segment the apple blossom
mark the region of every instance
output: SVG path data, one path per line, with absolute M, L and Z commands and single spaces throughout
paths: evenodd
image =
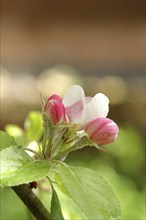
M 117 136 L 117 135 L 119 131 L 118 127 L 115 122 L 108 118 L 97 118 L 87 124 L 85 127 L 85 130 L 88 134 L 90 139 L 94 141 L 97 145 L 105 145 L 113 142 Z
M 57 95 L 53 95 L 49 97 L 47 102 L 44 108 L 45 108 L 45 111 L 48 115 L 53 124 L 55 125 L 59 124 L 65 120 L 65 109 L 63 104 L 62 103 L 61 98 Z
M 78 123 L 79 126 L 78 126 L 80 130 L 84 130 L 88 133 L 90 140 L 91 140 L 97 143 L 95 144 L 102 145 L 107 144 L 113 142 L 117 136 L 118 132 L 118 127 L 115 122 L 114 122 L 110 119 L 106 118 L 107 115 L 109 111 L 109 101 L 108 97 L 101 93 L 97 93 L 93 98 L 91 97 L 85 97 L 84 91 L 83 90 L 80 86 L 76 85 L 75 85 L 71 87 L 70 87 L 65 94 L 63 99 L 63 103 L 65 107 L 66 116 L 71 123 Z
M 86 146 L 95 146 L 99 149 L 101 148 L 97 145 L 103 145 L 108 144 L 114 141 L 117 136 L 118 132 L 118 127 L 115 122 L 110 119 L 106 118 L 109 110 L 109 101 L 108 97 L 101 93 L 97 93 L 94 97 L 86 97 L 82 88 L 78 85 L 74 85 L 69 88 L 62 99 L 57 95 L 55 94 L 49 97 L 44 107 L 45 114 L 46 112 L 48 116 L 46 119 L 46 113 L 43 118 L 44 120 L 44 125 L 46 132 L 44 136 L 45 154 L 53 158 L 64 158 L 71 151 L 76 149 L 80 149 Z M 48 124 L 48 120 L 52 122 Z M 53 128 L 51 124 L 53 124 Z

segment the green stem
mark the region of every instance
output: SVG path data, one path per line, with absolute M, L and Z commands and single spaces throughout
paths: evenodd
M 78 145 L 74 145 L 62 151 L 61 151 L 56 155 L 51 158 L 53 160 L 61 160 L 59 159 L 69 153 L 78 149 L 81 149 L 89 145 L 87 144 L 85 144 L 81 147 L 76 146 Z
M 44 128 L 44 134 L 42 144 L 42 153 L 45 158 L 45 152 L 46 142 L 47 138 L 46 131 Z
M 47 137 L 49 140 L 47 143 L 45 150 L 45 155 L 48 156 L 50 154 L 51 150 L 52 141 L 54 133 L 52 128 L 51 130 L 50 128 L 49 136 L 50 134 L 49 138 Z
M 37 196 L 35 194 L 30 188 L 28 184 L 23 184 L 21 185 L 12 187 L 12 188 L 19 197 L 27 207 L 37 220 L 52 220 L 51 215 L 41 202 Z

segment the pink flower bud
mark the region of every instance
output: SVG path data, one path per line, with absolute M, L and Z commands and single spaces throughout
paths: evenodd
M 51 95 L 53 96 L 50 96 L 45 106 L 45 110 L 53 124 L 55 125 L 59 124 L 65 120 L 65 110 L 64 106 L 61 101 L 61 98 L 60 97 L 56 95 Z
M 61 97 L 55 94 L 53 95 L 51 95 L 48 99 L 48 101 L 55 100 L 62 101 Z
M 90 122 L 85 126 L 85 130 L 88 134 L 90 139 L 95 142 L 99 145 L 105 145 L 111 143 L 115 140 L 117 136 L 119 131 L 118 127 L 115 122 L 110 119 L 106 118 L 96 118 L 96 119 Z

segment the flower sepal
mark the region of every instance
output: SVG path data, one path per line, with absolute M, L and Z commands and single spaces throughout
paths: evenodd
M 58 150 L 55 155 L 52 155 L 52 159 L 55 159 L 62 160 L 63 157 L 65 159 L 68 154 L 73 151 L 81 149 L 87 146 L 94 146 L 99 149 L 101 148 L 97 146 L 96 143 L 95 143 L 89 139 L 89 137 L 87 133 L 83 131 L 80 131 L 76 133 L 77 134 L 73 136 L 73 135 L 68 137 L 60 147 L 59 149 L 58 147 Z

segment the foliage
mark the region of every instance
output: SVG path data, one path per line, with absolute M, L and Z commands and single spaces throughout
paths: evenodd
M 66 166 L 68 165 L 62 163 L 60 167 L 59 166 L 59 171 L 57 175 L 57 182 L 59 187 L 67 192 L 67 195 L 72 198 L 73 201 L 80 207 L 81 211 L 85 214 L 87 220 L 88 219 L 121 219 L 120 212 L 120 207 L 118 202 L 112 190 L 109 185 L 105 182 L 103 178 L 94 171 L 91 170 L 86 168 L 78 167 L 74 167 Z
M 1 159 L 1 165 L 2 163 L 1 170 L 1 185 L 2 187 L 7 186 L 14 186 L 19 185 L 24 183 L 28 183 L 34 181 L 36 181 L 48 175 L 51 165 L 49 161 L 43 161 L 45 160 L 40 161 L 34 160 L 21 148 L 19 148 L 16 146 L 11 146 L 1 151 L 0 155 Z
M 5 133 L 6 132 L 0 131 L 0 141 L 1 139 L 0 146 L 0 151 L 6 148 L 11 146 L 16 145 L 16 143 L 13 137 L 10 136 Z

